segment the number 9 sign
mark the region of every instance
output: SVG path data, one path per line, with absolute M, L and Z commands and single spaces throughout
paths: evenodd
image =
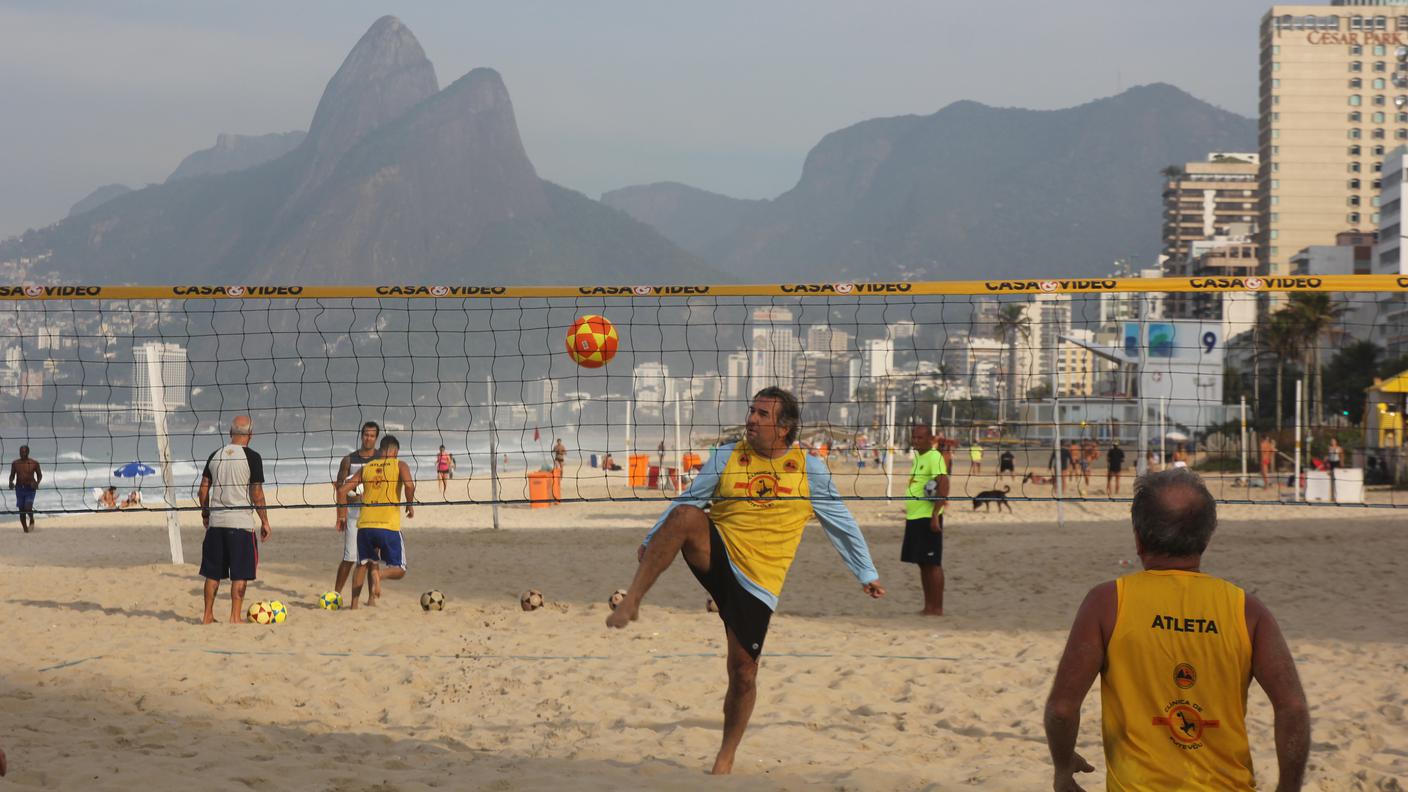
M 1212 331 L 1206 331 L 1201 338 L 1202 344 L 1206 353 L 1211 353 L 1217 344 L 1217 334 Z

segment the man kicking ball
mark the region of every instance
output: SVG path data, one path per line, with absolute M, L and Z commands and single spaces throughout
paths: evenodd
M 815 513 L 844 561 L 872 599 L 885 596 L 859 526 L 842 501 L 822 458 L 806 454 L 796 443 L 801 415 L 796 399 L 786 390 L 769 386 L 755 395 L 745 424 L 746 440 L 721 446 L 700 471 L 687 492 L 667 509 L 637 550 L 639 565 L 625 598 L 607 619 L 607 627 L 622 628 L 637 619 L 643 596 L 679 553 L 716 603 L 726 631 L 728 686 L 724 701 L 723 740 L 711 772 L 729 774 L 755 702 L 758 659 L 787 572 L 794 559 L 807 519 Z
M 399 505 L 404 501 L 407 519 L 414 517 L 415 483 L 406 463 L 398 459 L 399 443 L 395 435 L 387 435 L 381 440 L 378 458 L 364 465 L 337 489 L 338 522 L 347 520 L 347 497 L 359 484 L 363 486 L 362 509 L 357 523 L 358 565 L 353 576 L 351 609 L 357 609 L 361 591 L 368 573 L 371 578 L 368 605 L 375 605 L 381 594 L 381 581 L 402 579 L 407 571 Z

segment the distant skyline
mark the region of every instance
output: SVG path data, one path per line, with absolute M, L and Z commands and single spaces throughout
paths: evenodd
M 361 34 L 383 13 L 398 16 L 420 40 L 444 87 L 476 66 L 498 69 L 509 88 L 527 151 L 541 176 L 592 196 L 633 184 L 673 180 L 740 198 L 772 198 L 795 185 L 808 150 L 829 132 L 875 117 L 930 114 L 954 101 L 969 99 L 992 105 L 1053 109 L 1084 103 L 1143 83 L 1168 82 L 1230 111 L 1254 117 L 1257 98 L 1257 25 L 1270 3 L 1247 0 L 1186 0 L 1176 3 L 1124 3 L 1107 0 L 953 4 L 910 0 L 863 8 L 840 0 L 797 0 L 760 4 L 728 0 L 697 6 L 632 1 L 566 5 L 535 0 L 502 4 L 344 0 L 216 2 L 0 0 L 0 238 L 55 222 L 92 189 L 114 182 L 136 187 L 163 181 L 187 154 L 213 145 L 217 133 L 257 134 L 306 129 L 323 88 Z

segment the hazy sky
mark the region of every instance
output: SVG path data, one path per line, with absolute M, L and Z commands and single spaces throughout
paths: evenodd
M 318 0 L 87 0 L 0 0 L 0 237 L 54 222 L 91 189 L 110 182 L 135 186 L 163 181 L 185 155 L 213 144 L 217 132 L 256 133 L 306 129 L 323 88 L 362 33 L 380 14 L 398 15 L 420 39 L 443 87 L 476 66 L 494 67 L 506 80 L 528 152 L 541 176 L 591 195 L 630 184 L 674 180 L 738 197 L 773 197 L 794 185 L 807 151 L 827 132 L 878 116 L 931 113 L 957 99 L 1034 108 L 1065 108 L 1145 82 L 1169 82 L 1226 109 L 1253 116 L 1256 105 L 1257 25 L 1269 2 L 1247 0 L 1135 0 L 860 2 L 853 0 L 714 0 L 710 2 L 501 0 L 497 2 Z

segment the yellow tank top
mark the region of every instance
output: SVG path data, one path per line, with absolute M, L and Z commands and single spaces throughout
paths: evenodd
M 400 469 L 399 460 L 394 458 L 372 460 L 361 468 L 363 490 L 361 511 L 357 523 L 358 528 L 377 528 L 400 531 L 400 507 L 395 505 L 399 500 Z
M 806 523 L 812 514 L 805 454 L 795 446 L 779 458 L 771 459 L 755 453 L 744 440 L 737 444 L 720 477 L 709 513 L 724 542 L 730 559 L 746 577 L 775 595 L 779 595 L 788 570 L 793 561 Z
M 1251 670 L 1251 645 L 1246 623 L 1244 591 L 1230 583 L 1201 573 L 1169 570 L 1137 572 L 1117 580 L 1118 608 L 1101 681 L 1103 739 L 1106 757 L 1108 790 L 1254 789 L 1253 770 L 1245 723 L 1246 702 Z

